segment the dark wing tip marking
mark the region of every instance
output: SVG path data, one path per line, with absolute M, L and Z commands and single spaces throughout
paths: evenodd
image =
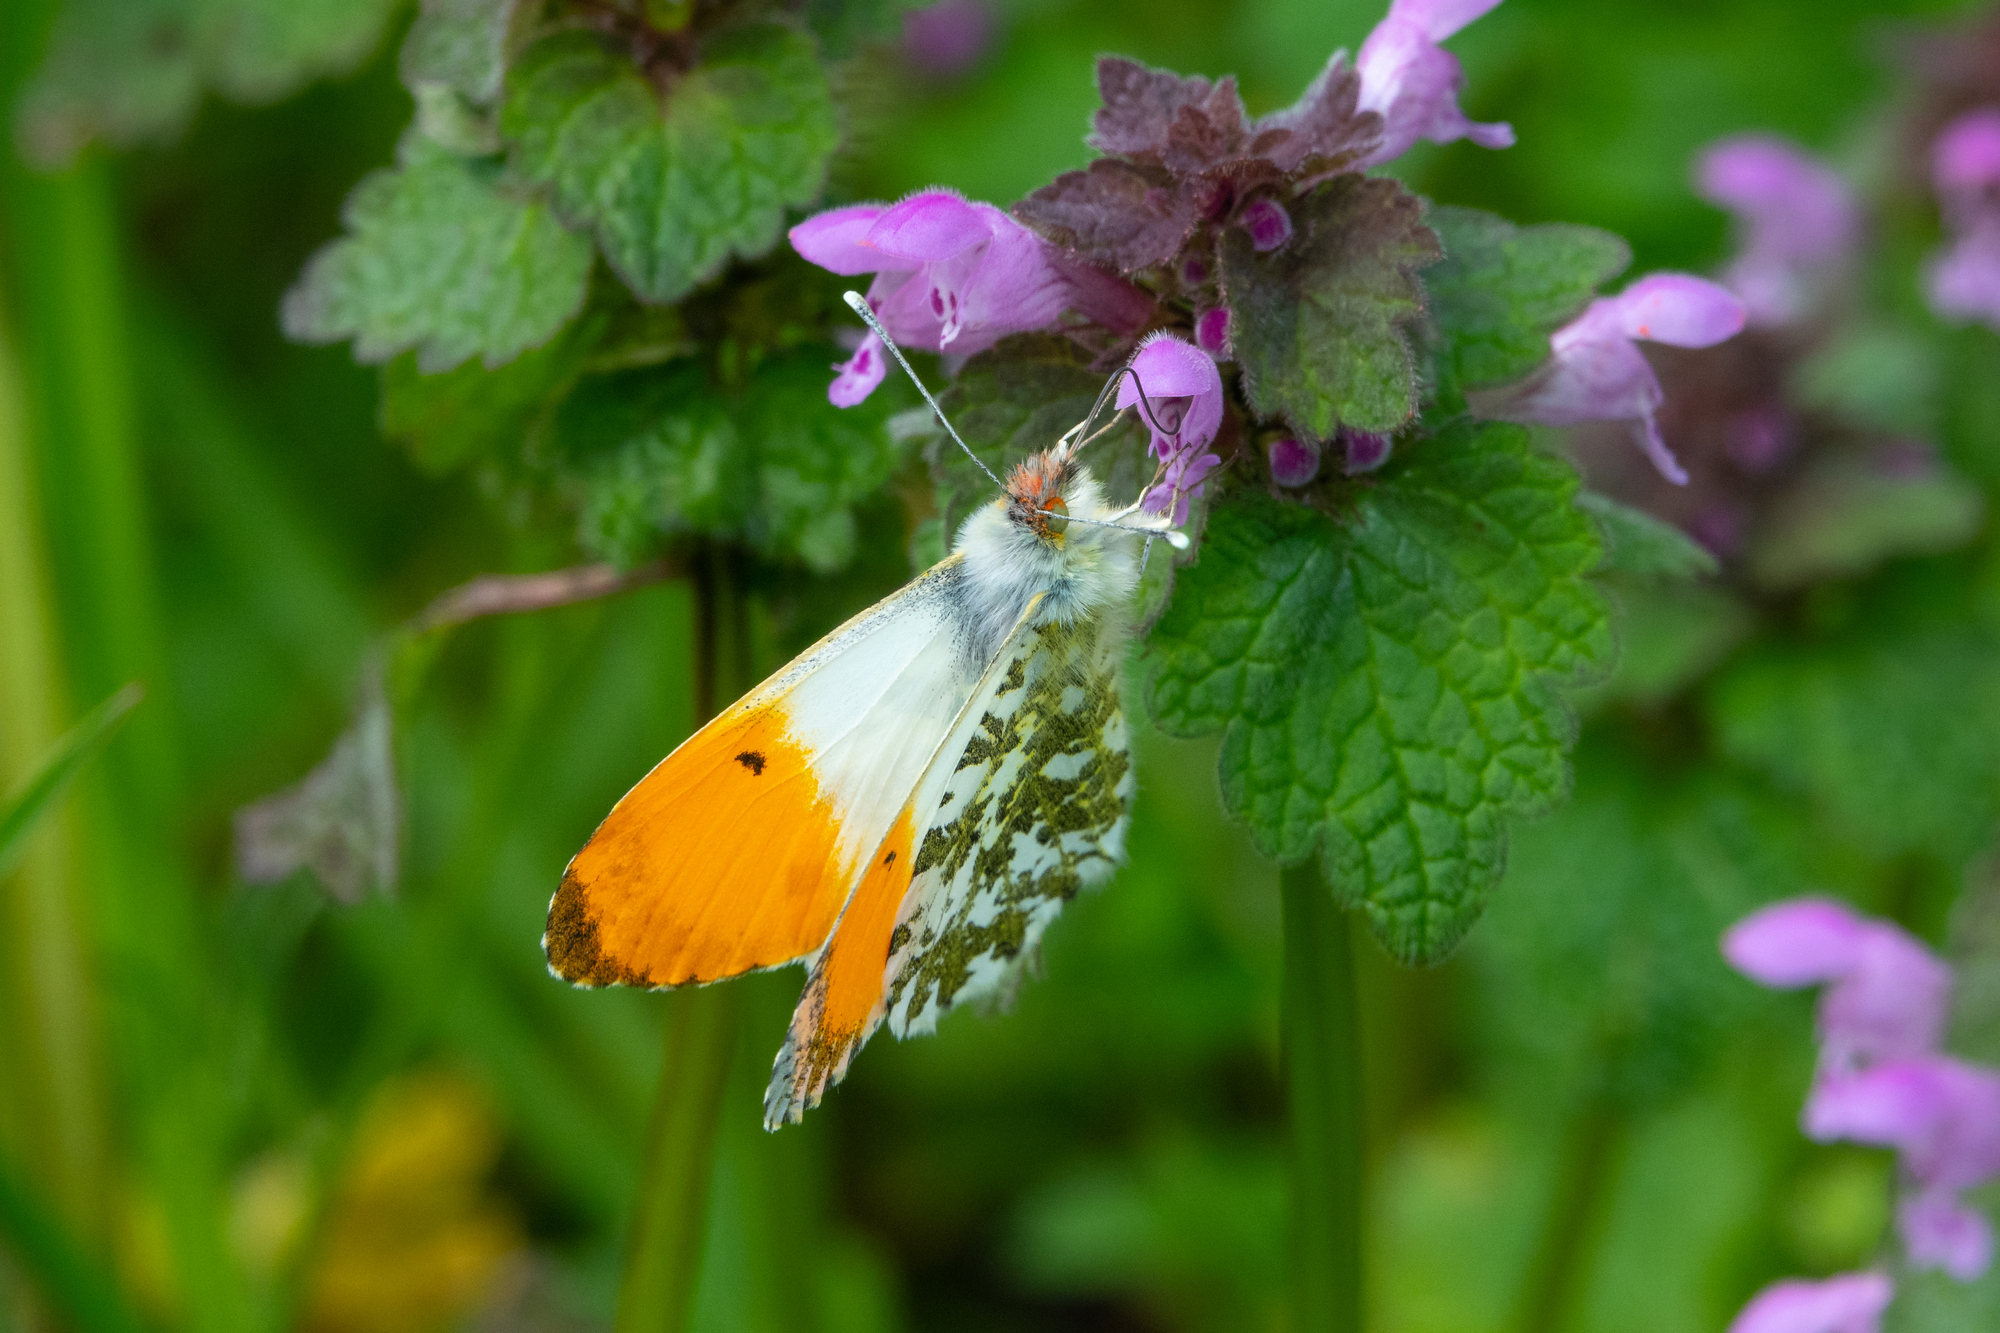
M 766 766 L 767 761 L 765 756 L 760 752 L 754 751 L 745 751 L 736 755 L 735 760 L 746 768 L 755 776 L 761 776 Z
M 596 923 L 585 904 L 585 888 L 572 869 L 566 869 L 560 886 L 551 903 L 543 944 L 552 973 L 576 986 L 595 987 L 608 985 L 649 986 L 651 979 L 638 975 L 604 954 Z

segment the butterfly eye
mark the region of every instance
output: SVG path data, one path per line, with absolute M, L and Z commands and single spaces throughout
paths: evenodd
M 1051 499 L 1042 509 L 1046 530 L 1050 535 L 1061 536 L 1066 530 L 1068 522 L 1066 503 L 1059 497 Z

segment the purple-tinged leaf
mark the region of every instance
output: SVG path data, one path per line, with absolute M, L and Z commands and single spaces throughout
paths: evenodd
M 1415 405 L 1415 379 L 1407 328 L 1420 312 L 1423 292 L 1416 271 L 1441 257 L 1438 239 L 1424 223 L 1422 203 L 1394 180 L 1349 174 L 1327 181 L 1293 203 L 1294 241 L 1280 249 L 1259 254 L 1247 232 L 1231 227 L 1221 238 L 1223 285 L 1234 319 L 1232 338 L 1251 406 L 1262 416 L 1282 416 L 1299 431 L 1316 440 L 1327 440 L 1342 423 L 1373 431 L 1392 431 L 1410 417 Z
M 1378 113 L 1357 108 L 1361 84 L 1358 73 L 1346 63 L 1345 52 L 1337 52 L 1293 106 L 1257 120 L 1252 128 L 1252 151 L 1289 173 L 1307 164 L 1307 158 L 1323 159 L 1318 172 L 1331 172 L 1360 161 L 1380 148 L 1384 125 Z
M 1100 158 L 1083 170 L 1068 172 L 1015 205 L 1013 212 L 1051 241 L 1092 262 L 1127 272 L 1172 262 L 1200 220 L 1193 194 L 1162 168 L 1133 165 L 1114 158 Z
M 1194 109 L 1209 127 L 1225 129 L 1232 121 L 1239 136 L 1243 130 L 1244 113 L 1232 77 L 1213 84 L 1206 78 L 1181 76 L 1120 57 L 1100 57 L 1096 77 L 1103 106 L 1093 117 L 1093 130 L 1085 142 L 1103 152 L 1142 159 L 1156 158 L 1167 146 L 1170 131 L 1183 109 Z

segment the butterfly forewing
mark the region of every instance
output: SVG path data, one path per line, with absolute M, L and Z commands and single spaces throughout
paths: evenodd
M 886 837 L 979 679 L 979 664 L 967 662 L 959 632 L 962 562 L 954 556 L 831 634 L 677 748 L 622 799 L 569 866 L 551 907 L 544 944 L 553 972 L 575 983 L 661 987 L 704 982 L 799 960 L 820 950 L 865 869 L 863 859 Z

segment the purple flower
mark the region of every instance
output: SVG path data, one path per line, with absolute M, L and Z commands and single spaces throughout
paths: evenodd
M 1742 301 L 1724 288 L 1694 276 L 1665 273 L 1645 276 L 1616 297 L 1595 299 L 1582 315 L 1551 335 L 1551 359 L 1520 385 L 1467 394 L 1476 413 L 1494 419 L 1562 426 L 1602 420 L 1631 421 L 1641 446 L 1665 478 L 1684 485 L 1688 476 L 1662 440 L 1655 416 L 1665 397 L 1658 378 L 1635 343 L 1644 340 L 1685 347 L 1708 347 L 1740 332 L 1746 316 Z
M 1218 455 L 1205 451 L 1218 432 L 1223 414 L 1223 385 L 1214 361 L 1193 345 L 1160 331 L 1144 340 L 1129 365 L 1133 374 L 1122 377 L 1116 404 L 1121 410 L 1140 401 L 1142 387 L 1146 402 L 1141 414 L 1152 433 L 1151 450 L 1163 463 L 1162 477 L 1144 496 L 1143 507 L 1152 513 L 1171 513 L 1175 524 L 1186 522 L 1190 497 L 1201 493 L 1204 477 L 1221 462 Z
M 1293 235 L 1293 224 L 1287 211 L 1275 200 L 1268 197 L 1259 197 L 1251 202 L 1241 213 L 1240 220 L 1250 235 L 1253 247 L 1257 252 L 1268 252 L 1285 244 Z
M 1822 1281 L 1784 1280 L 1766 1287 L 1750 1301 L 1731 1324 L 1727 1333 L 1877 1333 L 1881 1316 L 1895 1293 L 1891 1280 L 1884 1274 L 1866 1272 L 1837 1275 Z
M 1500 0 L 1392 0 L 1388 14 L 1372 31 L 1361 47 L 1355 65 L 1361 80 L 1358 108 L 1381 113 L 1385 125 L 1382 145 L 1369 159 L 1372 165 L 1394 160 L 1421 138 L 1442 144 L 1466 137 L 1486 148 L 1504 148 L 1514 144 L 1512 127 L 1504 123 L 1475 124 L 1458 107 L 1457 98 L 1466 81 L 1461 63 L 1437 44 L 1494 8 Z
M 943 0 L 909 12 L 904 15 L 902 43 L 906 58 L 921 71 L 935 78 L 950 78 L 966 73 L 980 61 L 990 47 L 994 28 L 994 16 L 985 0 Z
M 1821 999 L 1818 1014 L 1823 1076 L 1847 1076 L 1867 1063 L 1935 1051 L 1947 1019 L 1952 973 L 1917 940 L 1890 923 L 1865 918 L 1830 898 L 1801 898 L 1774 904 L 1741 921 L 1724 936 L 1723 953 L 1735 969 L 1766 986 L 1784 989 L 1831 982 Z
M 1271 442 L 1268 448 L 1268 459 L 1273 479 L 1279 486 L 1292 487 L 1303 486 L 1315 478 L 1320 466 L 1320 451 L 1312 445 L 1292 437 L 1284 437 Z
M 1741 251 L 1724 272 L 1725 283 L 1743 300 L 1751 325 L 1783 326 L 1807 311 L 1814 295 L 1846 265 L 1859 229 L 1858 208 L 1842 177 L 1776 136 L 1748 135 L 1719 140 L 1702 153 L 1697 170 L 1697 190 L 1705 199 L 1736 214 L 1741 234 Z
M 937 189 L 921 192 L 894 205 L 864 204 L 824 212 L 791 229 L 790 242 L 802 257 L 839 275 L 876 274 L 867 294 L 871 306 L 892 338 L 914 348 L 968 354 L 989 348 L 1005 334 L 1051 326 L 1072 298 L 1073 288 L 1037 236 L 991 204 L 970 202 L 951 191 Z M 839 372 L 828 394 L 836 406 L 850 407 L 869 396 L 886 372 L 885 349 L 872 333 Z
M 2000 108 L 1986 108 L 1963 115 L 1940 134 L 1932 149 L 1934 180 L 1948 225 L 1955 235 L 1950 245 L 1926 264 L 1925 287 L 1930 304 L 1941 317 L 1957 321 L 1978 320 L 2000 329 L 2000 203 L 1994 187 L 2000 184 Z
M 1981 1276 L 1991 1264 L 1994 1242 L 1991 1224 L 1982 1214 L 1961 1204 L 1956 1194 L 2000 1174 L 2000 1072 L 1933 1054 L 1885 1061 L 1859 1073 L 1820 1081 L 1806 1107 L 1807 1134 L 1822 1141 L 1844 1139 L 1896 1148 L 1913 1191 L 1898 1214 L 1910 1260 L 1917 1265 L 1941 1267 L 1963 1282 Z

